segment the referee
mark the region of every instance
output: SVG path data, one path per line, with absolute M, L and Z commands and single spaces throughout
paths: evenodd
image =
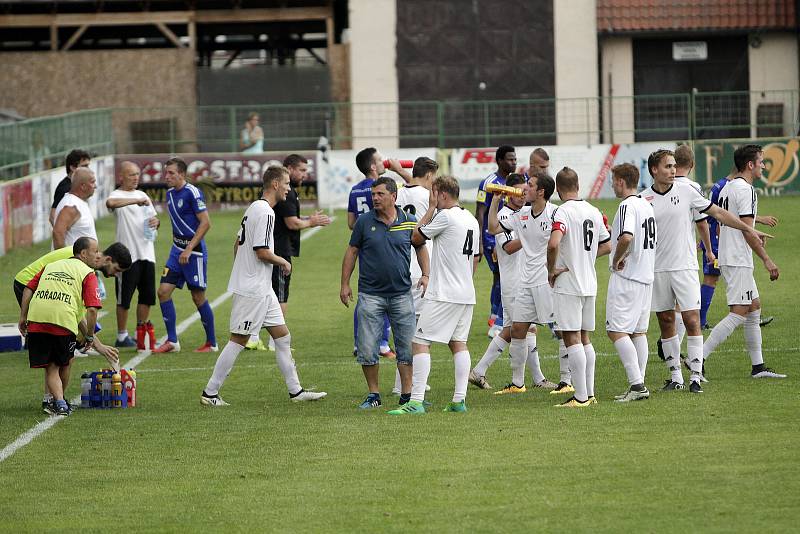
M 289 171 L 290 183 L 290 190 L 285 200 L 278 202 L 274 208 L 276 219 L 274 234 L 274 253 L 292 263 L 292 257 L 300 256 L 300 232 L 304 229 L 331 224 L 330 218 L 319 210 L 308 216 L 300 216 L 300 204 L 297 190 L 308 177 L 308 160 L 302 156 L 297 154 L 291 154 L 284 159 L 283 164 Z M 284 316 L 286 315 L 291 277 L 291 273 L 284 275 L 282 269 L 273 269 L 272 276 L 272 285 Z M 252 335 L 246 346 L 247 349 L 266 350 L 257 333 Z M 269 349 L 276 350 L 270 338 Z

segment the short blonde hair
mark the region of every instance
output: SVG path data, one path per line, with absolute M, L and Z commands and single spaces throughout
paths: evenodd
M 446 175 L 436 177 L 433 182 L 432 187 L 440 192 L 444 192 L 454 199 L 458 200 L 460 193 L 460 187 L 456 178 L 452 176 Z

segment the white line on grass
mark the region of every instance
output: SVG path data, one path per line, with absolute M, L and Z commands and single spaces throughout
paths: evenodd
M 16 438 L 15 440 L 0 451 L 0 463 L 7 459 L 20 449 L 45 432 L 66 417 L 51 416 L 45 420 L 40 422 Z M 133 368 L 144 362 L 152 353 L 148 350 L 140 353 L 135 356 L 123 366 L 127 368 Z M 177 325 L 176 332 L 180 334 L 187 330 L 189 326 L 200 318 L 198 311 L 194 313 Z M 211 304 L 211 309 L 215 308 L 230 298 L 232 294 L 225 292 L 214 300 Z M 301 235 L 301 241 L 315 234 L 322 227 L 315 227 Z M 77 405 L 80 401 L 80 394 L 72 399 L 72 403 Z

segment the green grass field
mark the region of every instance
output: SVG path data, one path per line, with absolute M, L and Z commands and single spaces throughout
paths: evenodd
M 0 532 L 101 531 L 111 526 L 138 531 L 439 531 L 789 531 L 800 513 L 800 469 L 797 380 L 800 376 L 797 296 L 800 283 L 800 208 L 798 198 L 764 199 L 760 211 L 781 218 L 769 251 L 782 270 L 779 282 L 770 283 L 759 263 L 756 274 L 766 315 L 776 315 L 775 322 L 763 330 L 765 360 L 775 369 L 789 374 L 788 380 L 753 381 L 740 330 L 709 361 L 704 395 L 654 393 L 648 401 L 619 406 L 610 399 L 627 388 L 624 371 L 603 330 L 596 332 L 598 405 L 588 410 L 566 411 L 553 408 L 554 397 L 538 391 L 504 398 L 470 387 L 466 415 L 439 412 L 452 395 L 453 369 L 446 346 L 434 347 L 431 377 L 433 412 L 421 417 L 392 418 L 382 410 L 363 412 L 356 408 L 367 388 L 352 355 L 352 309 L 343 308 L 338 297 L 341 258 L 349 235 L 342 212 L 331 226 L 303 241 L 302 257 L 296 261 L 287 317 L 302 384 L 329 392 L 326 400 L 311 404 L 290 404 L 272 352 L 243 352 L 221 393 L 231 406 L 220 410 L 200 407 L 199 398 L 217 356 L 190 352 L 205 339 L 198 321 L 181 336 L 184 353 L 150 357 L 138 366 L 140 407 L 122 411 L 79 410 L 0 463 Z M 0 358 L 0 450 L 45 417 L 40 410 L 42 371 L 28 369 L 25 353 L 1 353 Z M 211 214 L 209 300 L 224 293 L 232 261 L 230 249 L 241 215 L 240 211 Z M 15 323 L 19 312 L 11 288 L 13 273 L 49 249 L 42 244 L 0 257 L 0 269 L 6 273 L 6 297 L 0 300 L 0 320 Z M 473 366 L 486 349 L 490 271 L 482 263 L 475 279 L 478 297 L 470 342 Z M 558 379 L 557 344 L 547 335 L 538 336 L 544 374 Z M 68 397 L 78 395 L 81 372 L 102 367 L 102 357 L 76 359 Z M 669 373 L 653 353 L 648 370 L 648 386 L 656 391 Z M 231 300 L 215 309 L 219 345 L 225 343 Z M 385 409 L 397 404 L 390 393 L 395 369 L 387 363 L 381 370 Z M 599 261 L 598 325 L 603 325 L 607 257 Z M 506 356 L 488 372 L 489 382 L 498 387 L 511 377 Z M 194 311 L 187 291 L 175 292 L 179 322 Z M 718 290 L 710 316 L 712 324 L 725 315 L 724 290 Z M 101 337 L 109 342 L 115 329 L 111 295 Z M 112 217 L 97 224 L 102 244 L 115 236 Z M 161 268 L 169 246 L 166 232 L 160 232 L 157 253 Z M 157 305 L 152 314 L 158 336 L 165 333 Z M 649 337 L 654 351 L 658 325 L 653 318 Z M 611 218 L 617 203 L 597 203 Z M 121 355 L 123 363 L 136 355 L 130 349 Z

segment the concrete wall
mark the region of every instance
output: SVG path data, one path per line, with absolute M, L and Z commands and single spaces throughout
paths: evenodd
M 557 0 L 553 2 L 555 67 L 555 96 L 559 99 L 556 112 L 557 144 L 587 144 L 599 142 L 599 133 L 587 134 L 586 130 L 599 132 L 598 85 L 598 55 L 596 17 L 596 0 Z M 584 100 L 586 96 L 595 100 Z
M 633 76 L 633 54 L 632 39 L 628 37 L 605 37 L 600 40 L 601 74 L 601 81 L 603 101 L 603 141 L 609 143 L 634 143 L 634 114 L 633 97 L 634 93 Z
M 753 47 L 753 39 L 748 47 L 749 71 L 749 85 L 751 91 L 764 91 L 764 93 L 751 95 L 751 111 L 752 123 L 755 123 L 758 103 L 783 103 L 784 135 L 798 135 L 798 116 L 799 96 L 797 92 L 800 87 L 800 76 L 798 72 L 798 39 L 795 33 L 763 33 L 759 35 L 760 46 Z M 756 136 L 756 129 L 754 125 L 751 129 L 751 135 Z
M 352 104 L 352 122 L 353 148 L 358 149 L 374 145 L 380 150 L 397 148 L 399 129 L 397 108 L 398 88 L 396 61 L 396 0 L 349 0 L 350 69 L 350 93 Z M 371 103 L 396 103 L 391 105 L 375 106 Z

